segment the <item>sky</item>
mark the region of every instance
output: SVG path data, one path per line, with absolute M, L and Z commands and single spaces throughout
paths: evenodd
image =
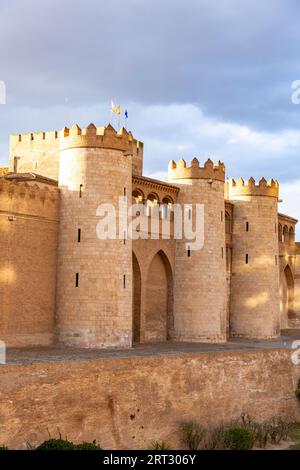
M 144 173 L 149 176 L 166 179 L 167 161 L 184 157 L 188 162 L 195 156 L 203 163 L 207 157 L 225 162 L 228 177 L 277 178 L 281 184 L 281 200 L 279 210 L 300 219 L 300 106 L 292 102 L 292 83 L 300 78 L 300 0 L 273 0 L 269 2 L 254 0 L 116 0 L 59 0 L 0 0 L 0 80 L 6 84 L 6 104 L 0 104 L 0 165 L 5 165 L 8 158 L 8 137 L 10 133 L 56 130 L 77 122 L 82 128 L 93 122 L 97 125 L 106 125 L 110 120 L 110 100 L 128 110 L 127 128 L 145 144 Z M 113 125 L 117 126 L 117 119 L 113 119 Z

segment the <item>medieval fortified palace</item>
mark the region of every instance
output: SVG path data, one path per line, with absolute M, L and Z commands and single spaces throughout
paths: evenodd
M 9 167 L 0 169 L 0 244 L 1 248 L 0 287 L 1 304 L 0 337 L 9 346 L 30 346 L 57 343 L 86 348 L 129 348 L 134 343 L 167 341 L 225 342 L 231 337 L 272 339 L 278 337 L 282 329 L 297 325 L 300 308 L 300 245 L 295 242 L 295 218 L 278 213 L 279 186 L 277 181 L 261 179 L 258 183 L 252 179 L 225 182 L 225 165 L 207 160 L 202 166 L 195 157 L 189 165 L 183 160 L 169 164 L 168 183 L 143 176 L 143 145 L 124 129 L 116 132 L 112 126 L 98 127 L 91 124 L 83 130 L 76 125 L 59 131 L 11 135 Z M 143 237 L 133 240 L 129 238 L 101 239 L 95 235 L 99 217 L 96 212 L 100 203 L 114 204 L 118 213 L 120 195 L 149 207 L 159 205 L 166 208 L 171 225 L 171 237 L 163 240 L 161 229 L 166 212 L 159 211 L 157 236 L 151 239 Z M 199 250 L 186 249 L 186 240 L 174 238 L 172 208 L 174 204 L 204 204 L 204 247 Z M 153 210 L 141 213 L 150 227 Z

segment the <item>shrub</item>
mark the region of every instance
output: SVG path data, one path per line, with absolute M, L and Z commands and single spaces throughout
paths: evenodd
M 267 422 L 267 424 L 269 428 L 269 435 L 272 443 L 275 444 L 279 444 L 283 439 L 285 440 L 287 439 L 292 428 L 292 424 L 287 421 L 286 421 L 280 417 L 273 417 L 272 419 Z
M 259 447 L 264 449 L 266 446 L 269 439 L 269 427 L 268 423 L 264 422 L 262 423 L 254 423 L 253 428 L 253 432 L 255 441 Z
M 100 446 L 100 445 L 97 444 L 96 440 L 92 441 L 94 442 L 83 442 L 79 444 L 75 445 L 75 450 L 82 450 L 86 451 L 93 450 L 102 450 Z
M 224 441 L 225 448 L 231 450 L 249 450 L 253 448 L 254 442 L 254 436 L 252 432 L 244 427 L 238 428 L 230 428 L 225 432 Z
M 222 424 L 212 429 L 208 432 L 207 441 L 206 439 L 205 449 L 208 450 L 223 450 L 224 448 L 224 441 L 226 429 L 224 425 Z
M 170 446 L 164 441 L 153 441 L 151 445 L 151 449 L 156 450 L 170 450 Z
M 50 438 L 38 446 L 35 450 L 74 450 L 76 449 L 76 445 L 70 441 L 63 439 L 58 439 Z
M 7 446 L 3 445 L 0 445 L 0 451 L 5 450 L 9 450 Z
M 187 446 L 189 450 L 198 450 L 201 443 L 206 433 L 206 431 L 201 425 L 196 422 L 192 421 L 188 421 L 186 422 L 182 422 L 180 426 L 181 436 L 182 443 Z

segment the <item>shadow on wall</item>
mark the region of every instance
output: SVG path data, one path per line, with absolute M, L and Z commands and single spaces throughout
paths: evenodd
M 173 301 L 173 277 L 170 263 L 165 253 L 161 249 L 153 257 L 149 265 L 148 270 L 142 279 L 140 266 L 135 254 L 133 253 L 133 321 L 134 342 L 151 342 L 164 341 L 171 339 L 174 326 L 172 307 Z

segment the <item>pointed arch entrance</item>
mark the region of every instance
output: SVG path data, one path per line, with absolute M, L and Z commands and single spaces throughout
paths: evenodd
M 281 328 L 288 328 L 288 321 L 289 315 L 293 314 L 294 292 L 294 280 L 293 275 L 291 269 L 288 264 L 285 269 L 281 274 L 280 287 L 280 299 L 281 321 Z
M 132 261 L 133 279 L 132 300 L 132 304 L 133 316 L 132 314 L 133 322 L 133 342 L 135 343 L 140 342 L 141 324 L 141 272 L 139 264 L 137 259 L 134 253 L 132 253 Z
M 153 258 L 149 266 L 147 277 L 145 311 L 145 341 L 151 342 L 158 341 L 165 341 L 172 337 L 173 325 L 173 321 L 172 304 L 173 294 L 172 290 L 173 286 L 172 271 L 168 258 L 161 249 Z

